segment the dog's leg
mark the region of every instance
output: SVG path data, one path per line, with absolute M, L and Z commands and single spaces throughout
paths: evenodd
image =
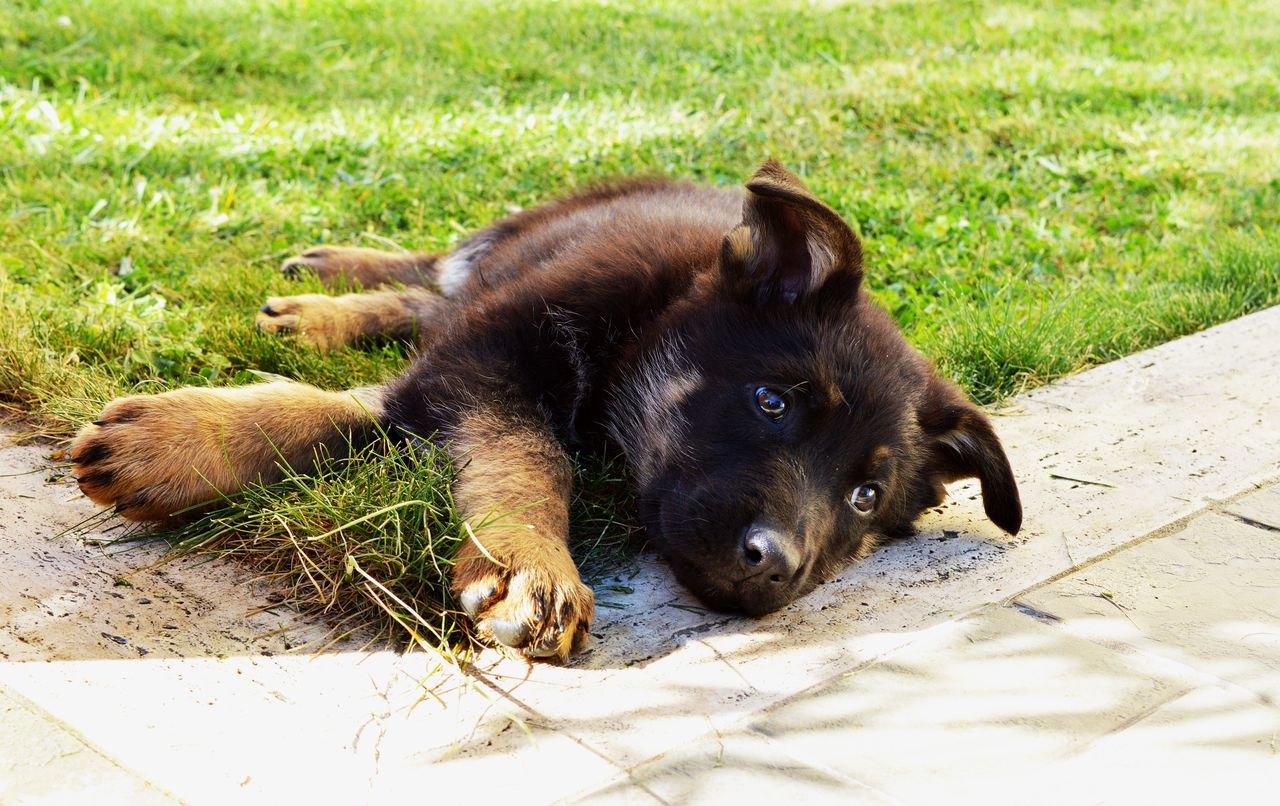
M 382 413 L 382 389 L 373 387 L 344 392 L 330 392 L 297 383 L 278 382 L 222 389 L 186 388 L 161 394 L 124 397 L 108 403 L 98 420 L 79 431 L 71 446 L 72 470 L 85 494 L 100 505 L 114 505 L 125 519 L 160 522 L 177 512 L 236 491 L 251 483 L 279 480 L 282 461 L 300 473 L 312 470 L 321 446 L 337 456 L 367 436 Z
M 584 585 L 567 548 L 568 512 L 571 470 L 562 448 L 543 425 L 490 412 L 464 414 L 452 432 L 452 449 L 460 471 L 454 488 L 456 501 L 475 535 L 460 551 L 453 568 L 452 589 L 482 635 L 534 657 L 565 657 L 584 641 L 593 615 L 594 599 L 591 589 Z
M 280 334 L 293 334 L 315 347 L 326 350 L 340 348 L 361 339 L 382 336 L 412 340 L 424 321 L 431 316 L 442 302 L 440 297 L 428 289 L 421 287 L 350 294 L 334 297 L 316 294 L 269 298 L 256 317 L 256 325 L 261 332 Z
M 312 248 L 286 260 L 281 267 L 286 276 L 295 277 L 305 272 L 314 272 L 327 286 L 344 279 L 347 283 L 358 282 L 366 289 L 389 283 L 408 285 L 431 285 L 435 283 L 435 266 L 442 255 L 419 253 L 398 253 L 358 247 L 335 247 L 324 246 Z

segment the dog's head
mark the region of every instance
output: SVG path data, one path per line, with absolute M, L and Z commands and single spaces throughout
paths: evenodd
M 986 513 L 998 527 L 1015 534 L 1021 523 L 1021 501 L 1005 454 L 985 415 L 909 346 L 889 317 L 862 292 L 861 244 L 851 228 L 782 166 L 769 161 L 749 181 L 742 223 L 725 236 L 713 285 L 676 313 L 661 342 L 651 346 L 614 413 L 640 487 L 642 519 L 681 580 L 712 607 L 761 615 L 786 604 L 873 547 L 879 537 L 906 533 L 920 512 L 942 501 L 944 483 L 971 476 L 980 479 Z

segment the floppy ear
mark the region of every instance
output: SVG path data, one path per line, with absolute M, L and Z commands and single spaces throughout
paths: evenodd
M 951 383 L 935 377 L 930 382 L 924 405 L 918 413 L 919 422 L 929 441 L 929 450 L 925 471 L 936 485 L 974 476 L 980 480 L 985 513 L 993 523 L 1010 534 L 1017 534 L 1022 522 L 1022 511 L 1019 493 L 1007 458 L 1000 442 L 984 413 L 965 398 L 962 392 Z
M 731 287 L 750 295 L 759 302 L 781 301 L 793 303 L 812 294 L 833 278 L 840 277 L 847 291 L 856 291 L 862 275 L 862 250 L 858 237 L 837 213 L 818 200 L 800 180 L 776 161 L 771 160 L 764 163 L 747 183 L 748 194 L 744 203 L 743 222 L 726 236 L 722 246 L 722 270 Z

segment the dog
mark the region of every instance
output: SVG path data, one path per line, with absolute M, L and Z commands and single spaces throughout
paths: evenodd
M 380 429 L 411 442 L 427 437 L 446 447 L 458 468 L 454 498 L 469 523 L 500 517 L 459 549 L 450 588 L 482 637 L 535 658 L 564 659 L 585 641 L 595 606 L 566 546 L 571 472 L 566 450 L 617 446 L 637 484 L 640 522 L 679 580 L 712 609 L 764 615 L 800 597 L 885 538 L 909 534 L 919 514 L 944 500 L 946 482 L 977 477 L 989 520 L 1011 535 L 1021 528 L 1022 510 L 1014 474 L 987 417 L 922 357 L 863 288 L 862 245 L 852 228 L 779 163 L 768 160 L 739 191 L 664 180 L 632 180 L 599 187 L 514 215 L 470 236 L 447 254 L 397 254 L 366 249 L 319 247 L 284 262 L 284 272 L 315 271 L 326 283 L 355 282 L 370 292 L 269 298 L 256 317 L 258 328 L 331 350 L 370 337 L 414 338 L 420 346 L 409 370 L 384 385 L 337 392 L 284 381 L 224 389 L 193 388 L 116 399 L 72 443 L 73 472 L 87 497 L 137 521 L 158 521 L 251 483 L 278 480 L 283 461 L 296 470 L 311 470 L 321 447 L 338 454 Z

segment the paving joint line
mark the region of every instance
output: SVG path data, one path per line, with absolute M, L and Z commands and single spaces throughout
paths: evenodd
M 139 771 L 127 766 L 104 748 L 91 741 L 75 727 L 32 701 L 19 691 L 10 686 L 0 683 L 0 692 L 39 719 L 64 733 L 78 743 L 86 750 L 99 756 L 107 763 L 133 779 L 142 783 L 164 797 L 175 803 L 185 802 L 175 794 Z
M 1249 520 L 1225 511 L 1226 507 L 1245 497 L 1268 487 L 1280 484 L 1280 475 L 1273 475 L 1262 481 L 1250 482 L 1248 488 L 1231 493 L 1221 498 L 1204 498 L 1196 510 L 1165 523 L 1137 537 L 1075 563 L 1070 567 L 1012 594 L 998 603 L 1003 606 L 1009 606 L 1020 597 L 1033 592 L 1073 574 L 1104 561 L 1147 541 L 1163 538 L 1185 529 L 1192 521 L 1209 513 L 1232 517 L 1244 521 Z M 1267 525 L 1250 523 L 1271 530 L 1280 531 Z
M 745 732 L 763 740 L 771 747 L 779 751 L 797 763 L 814 770 L 821 772 L 845 783 L 855 785 L 867 791 L 897 803 L 898 799 L 867 783 L 826 765 L 803 758 L 791 751 L 788 745 L 760 729 L 747 727 Z
M 542 713 L 504 688 L 483 671 L 473 667 L 465 673 L 500 697 L 525 712 L 528 716 L 556 734 L 565 736 L 572 742 L 603 761 L 627 777 L 630 782 L 662 803 L 667 802 L 638 781 L 631 780 L 633 768 L 629 768 L 621 762 L 567 728 L 560 725 L 557 720 Z M 563 796 L 575 798 L 584 797 L 608 785 L 610 781 L 606 780 L 593 786 L 590 790 L 578 790 L 572 794 Z M 669 748 L 660 756 L 674 748 Z M 646 758 L 641 764 L 650 760 Z
M 1214 513 L 1233 519 L 1244 524 L 1264 531 L 1280 533 L 1280 528 L 1267 523 L 1258 521 L 1236 513 L 1224 510 L 1220 511 L 1215 509 Z

